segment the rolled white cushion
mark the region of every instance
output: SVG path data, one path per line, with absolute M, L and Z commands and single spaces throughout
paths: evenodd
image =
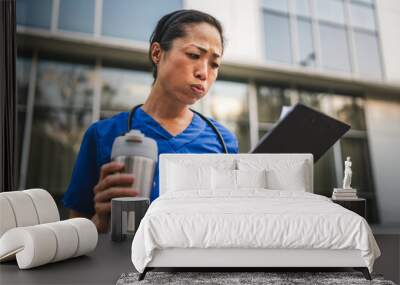
M 0 261 L 9 259 L 14 255 L 16 255 L 17 262 L 20 269 L 26 269 L 42 265 L 51 262 L 55 255 L 57 246 L 56 237 L 52 230 L 41 225 L 35 225 L 37 226 L 21 227 L 11 229 L 2 236 L 0 240 Z
M 98 234 L 97 229 L 93 222 L 87 219 L 83 218 L 75 218 L 64 221 L 70 223 L 74 227 L 77 232 L 78 236 L 78 247 L 74 257 L 85 254 L 95 249 L 97 245 L 98 238 Z
M 10 203 L 7 198 L 4 197 L 0 195 L 0 237 L 8 230 L 17 227 L 16 222 L 13 210 Z
M 78 234 L 74 227 L 70 223 L 66 221 L 57 222 L 44 224 L 43 223 L 43 227 L 46 227 L 52 230 L 56 237 L 57 245 L 56 253 L 51 261 L 51 262 L 55 262 L 73 257 L 77 251 L 78 247 Z
M 53 198 L 46 190 L 40 189 L 30 189 L 22 191 L 27 194 L 28 194 L 34 203 L 39 220 L 39 224 L 55 222 L 60 220 L 59 212 L 55 202 Z
M 98 239 L 98 235 L 96 227 L 90 220 L 83 218 L 76 218 L 74 219 L 26 227 L 19 227 L 8 230 L 0 239 L 0 261 L 10 260 L 16 257 L 18 265 L 20 269 L 26 269 L 74 257 L 85 254 L 95 249 Z
M 14 191 L 10 192 L 4 192 L 0 194 L 9 201 L 14 213 L 17 227 L 31 226 L 39 223 L 38 216 L 34 204 L 32 200 L 28 194 L 24 193 L 24 191 Z

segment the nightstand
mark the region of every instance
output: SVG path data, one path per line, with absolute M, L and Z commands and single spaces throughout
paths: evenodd
M 347 209 L 348 209 L 356 213 L 366 219 L 366 199 L 360 198 L 356 198 L 358 199 L 347 200 L 343 200 L 331 199 L 333 202 L 338 204 L 342 206 Z

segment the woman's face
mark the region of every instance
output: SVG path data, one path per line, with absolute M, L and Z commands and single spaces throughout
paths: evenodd
M 155 85 L 160 84 L 162 88 L 168 96 L 172 96 L 180 103 L 186 105 L 194 104 L 198 100 L 207 94 L 209 89 L 217 77 L 222 54 L 222 47 L 220 35 L 217 29 L 211 25 L 206 23 L 195 24 L 187 25 L 185 29 L 186 33 L 186 37 L 174 39 L 170 51 L 160 51 L 160 57 L 157 65 L 158 73 Z

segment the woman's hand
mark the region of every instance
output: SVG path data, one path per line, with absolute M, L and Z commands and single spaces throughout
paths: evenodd
M 95 195 L 94 198 L 94 204 L 95 214 L 92 218 L 92 220 L 95 224 L 99 233 L 108 232 L 111 209 L 111 199 L 117 197 L 133 197 L 139 195 L 131 186 L 134 180 L 133 174 L 121 173 L 118 172 L 124 169 L 124 164 L 119 162 L 110 162 L 102 165 L 99 181 L 93 190 Z

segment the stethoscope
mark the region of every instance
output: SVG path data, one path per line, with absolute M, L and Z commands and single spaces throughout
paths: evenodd
M 225 153 L 227 154 L 228 152 L 226 145 L 222 136 L 214 124 L 206 117 L 200 113 L 192 109 L 190 109 L 192 112 L 200 116 L 213 130 L 217 136 L 220 142 Z M 128 118 L 128 131 L 131 130 L 132 126 L 133 116 L 136 110 L 142 106 L 144 104 L 140 104 L 135 106 L 134 106 L 130 112 Z

